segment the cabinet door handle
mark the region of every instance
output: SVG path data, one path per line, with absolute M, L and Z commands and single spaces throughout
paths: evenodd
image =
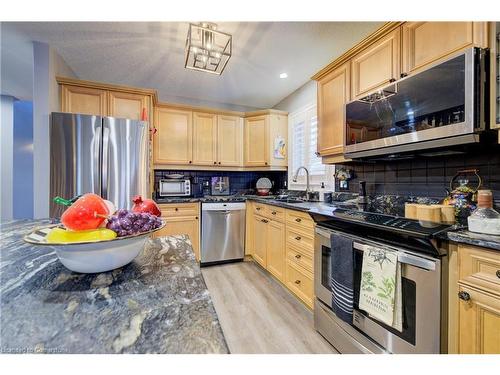
M 267 161 L 266 163 L 265 161 L 265 165 L 268 165 Z
M 496 275 L 499 279 L 500 277 L 500 270 L 497 270 L 496 273 Z
M 269 222 L 267 220 L 263 219 L 261 219 L 261 222 L 265 223 Z
M 196 216 L 195 219 L 198 220 L 198 216 Z
M 463 300 L 465 301 L 469 301 L 471 299 L 470 294 L 464 291 L 460 291 L 458 294 L 458 297 Z
M 213 163 L 214 165 L 218 163 L 216 162 L 215 160 Z
M 219 166 L 221 163 L 222 162 L 218 162 Z
M 175 210 L 176 211 L 180 210 L 176 207 Z
M 301 222 L 301 219 L 300 218 L 296 218 L 295 221 L 297 222 Z
M 272 211 L 272 215 L 276 215 L 276 211 Z
M 295 255 L 296 260 L 297 259 L 300 259 L 302 257 L 300 256 L 302 255 L 299 254 Z
M 301 238 L 300 236 L 296 236 L 295 238 L 298 242 L 299 240 L 300 242 Z
M 260 207 L 256 207 L 256 210 L 259 211 L 260 211 L 261 208 Z
M 299 285 L 301 282 L 300 280 L 295 280 L 295 284 Z
M 394 78 L 392 78 L 388 81 L 391 83 L 395 82 L 397 80 Z
M 404 72 L 400 74 L 400 78 L 403 78 L 408 76 L 408 73 L 404 73 Z
M 192 161 L 190 159 L 189 164 L 192 164 Z

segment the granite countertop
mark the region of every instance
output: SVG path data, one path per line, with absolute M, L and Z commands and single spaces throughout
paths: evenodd
M 453 242 L 468 244 L 480 247 L 487 248 L 500 251 L 500 236 L 496 235 L 490 235 L 471 232 L 467 230 L 462 230 L 458 231 L 451 231 L 446 233 L 447 239 Z
M 239 196 L 246 200 L 250 200 L 262 203 L 295 210 L 314 213 L 329 216 L 336 207 L 346 207 L 342 202 L 333 202 L 329 204 L 322 202 L 313 202 L 289 203 L 285 201 L 276 201 L 274 196 L 265 197 L 254 195 Z M 496 236 L 473 233 L 466 230 L 453 230 L 446 232 L 439 236 L 442 240 L 468 244 L 498 250 L 500 250 L 500 236 Z M 404 197 L 394 197 L 397 199 L 389 199 L 386 197 L 382 196 L 374 198 L 371 203 L 374 207 L 376 212 L 398 216 L 404 216 L 404 205 L 405 201 Z M 167 203 L 192 202 L 203 202 L 205 198 L 173 198 Z M 421 203 L 436 203 L 435 200 L 427 198 L 415 198 L 415 201 Z
M 62 265 L 50 247 L 31 245 L 23 242 L 22 237 L 34 227 L 50 223 L 46 221 L 23 221 L 4 222 L 0 225 L 1 235 L 0 270 L 0 353 L 206 353 L 228 353 L 228 348 L 208 291 L 187 236 L 172 236 L 149 240 L 143 252 L 130 264 L 114 271 L 96 274 L 82 274 L 71 272 Z

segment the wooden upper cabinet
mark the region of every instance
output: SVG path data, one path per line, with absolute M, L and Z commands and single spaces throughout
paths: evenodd
M 401 30 L 398 28 L 376 41 L 368 47 L 353 57 L 351 61 L 351 68 L 352 98 L 362 97 L 370 92 L 388 84 L 393 80 L 397 80 L 400 76 L 400 38 Z
M 150 114 L 150 97 L 146 95 L 115 91 L 109 91 L 108 100 L 109 116 L 120 118 L 123 118 L 135 120 L 140 120 L 142 115 L 143 109 L 145 108 L 148 115 L 148 121 Z
M 104 116 L 108 115 L 107 91 L 95 88 L 67 85 L 61 85 L 61 111 L 66 112 L 83 114 Z
M 225 166 L 242 166 L 243 162 L 243 122 L 242 118 L 236 116 L 218 115 L 217 118 L 217 159 L 218 165 Z
M 317 89 L 318 91 L 317 105 L 318 111 L 318 152 L 321 156 L 332 155 L 343 155 L 344 147 L 345 119 L 345 103 L 350 100 L 350 63 L 346 63 L 328 74 L 319 80 Z
M 268 129 L 269 125 L 267 116 L 257 116 L 245 119 L 244 144 L 244 162 L 245 166 L 267 166 L 269 157 L 268 158 L 269 150 Z
M 158 164 L 192 164 L 192 112 L 167 108 L 157 107 L 155 114 L 155 124 L 157 128 L 157 133 L 153 136 L 154 150 L 154 162 Z
M 452 53 L 474 45 L 478 46 L 485 47 L 487 43 L 487 26 L 485 22 L 407 22 L 402 25 L 402 55 L 403 65 L 402 72 L 409 74 L 419 70 L 443 58 Z
M 198 165 L 213 165 L 217 164 L 216 158 L 217 130 L 217 115 L 208 113 L 203 113 L 193 112 L 193 164 Z
M 500 354 L 500 298 L 487 294 L 465 286 L 460 286 L 460 293 L 465 293 L 467 300 L 460 300 L 458 312 L 459 317 L 458 354 Z

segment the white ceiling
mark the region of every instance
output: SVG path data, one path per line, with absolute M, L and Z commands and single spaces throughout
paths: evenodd
M 314 73 L 380 26 L 381 22 L 229 22 L 219 23 L 218 29 L 233 35 L 233 55 L 221 76 L 184 69 L 184 49 L 188 26 L 188 22 L 48 22 L 44 23 L 17 23 L 8 25 L 18 33 L 33 40 L 49 43 L 59 53 L 75 73 L 82 79 L 158 89 L 161 101 L 211 103 L 220 107 L 236 106 L 259 108 L 271 108 L 309 80 Z M 278 78 L 281 72 L 289 73 L 287 79 Z

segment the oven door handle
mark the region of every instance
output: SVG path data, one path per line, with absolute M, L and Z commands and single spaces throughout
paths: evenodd
M 397 254 L 399 262 L 403 264 L 407 264 L 422 268 L 426 270 L 433 271 L 436 269 L 436 265 L 434 261 L 402 252 L 397 251 Z M 362 251 L 368 250 L 371 247 L 377 247 L 355 242 L 353 242 L 353 248 Z

